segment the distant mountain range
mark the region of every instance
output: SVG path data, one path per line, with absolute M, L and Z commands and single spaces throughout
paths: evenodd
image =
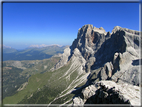
M 35 46 L 31 46 L 23 50 L 17 50 L 13 48 L 5 46 L 3 46 L 3 61 L 10 60 L 40 60 L 52 57 L 54 55 L 59 53 L 63 53 L 65 48 L 68 46 L 50 45 L 52 46 L 40 45 L 39 46 L 37 45 Z
M 8 46 L 3 45 L 3 53 L 12 53 L 17 51 L 17 50 Z
M 27 48 L 35 48 L 33 47 L 39 48 L 52 46 L 57 46 L 62 47 L 62 45 L 55 44 L 53 45 L 47 45 L 43 44 L 41 45 L 31 45 Z

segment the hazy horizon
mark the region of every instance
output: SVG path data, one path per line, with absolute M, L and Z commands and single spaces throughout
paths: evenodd
M 31 45 L 43 45 L 41 44 L 49 45 L 53 44 L 64 45 L 71 45 L 74 40 L 77 36 L 78 30 L 80 28 L 84 25 L 87 24 L 91 24 L 96 27 L 98 28 L 103 27 L 107 32 L 112 30 L 115 26 L 121 26 L 121 27 L 139 31 L 139 3 L 3 3 L 3 45 L 9 46 L 16 49 L 23 49 Z
M 69 45 L 62 45 L 54 44 L 48 45 L 43 44 L 39 45 L 32 45 L 25 47 L 21 48 L 17 48 L 9 46 L 3 45 L 3 47 L 8 48 L 10 48 L 18 50 L 22 50 L 30 48 L 41 48 L 51 46 L 55 46 L 56 45 L 60 47 L 67 46 L 71 46 Z

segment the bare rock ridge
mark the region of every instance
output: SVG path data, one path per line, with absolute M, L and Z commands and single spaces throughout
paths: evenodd
M 60 60 L 55 66 L 56 67 L 51 68 L 52 71 L 56 69 L 60 68 L 66 64 L 67 64 L 68 58 L 70 55 L 70 48 L 68 46 L 64 51 L 64 52 L 61 56 L 60 54 L 61 59 Z
M 52 70 L 53 71 L 65 65 L 68 61 L 72 61 L 73 64 L 74 62 L 71 60 L 75 58 L 79 61 L 75 63 L 79 63 L 80 63 L 82 67 L 81 67 L 80 71 L 82 72 L 86 72 L 88 75 L 86 83 L 84 86 L 85 88 L 81 90 L 87 90 L 85 89 L 91 87 L 93 88 L 88 90 L 93 90 L 93 94 L 85 94 L 88 92 L 82 91 L 83 92 L 77 94 L 78 97 L 74 97 L 73 100 L 73 106 L 76 105 L 81 105 L 86 103 L 90 103 L 90 102 L 95 104 L 100 103 L 108 103 L 109 100 L 111 104 L 115 104 L 117 102 L 125 104 L 126 103 L 132 105 L 132 106 L 137 105 L 137 104 L 133 102 L 139 102 L 138 104 L 140 104 L 140 88 L 141 84 L 140 77 L 141 73 L 140 71 L 141 61 L 140 50 L 141 46 L 140 42 L 141 38 L 140 32 L 117 26 L 113 29 L 111 33 L 110 32 L 106 32 L 101 26 L 100 28 L 92 27 L 94 26 L 89 24 L 84 26 L 78 30 L 77 38 L 74 40 L 71 46 L 65 49 L 60 60 Z M 118 97 L 117 101 L 110 101 L 110 98 L 115 97 L 108 94 L 110 94 L 108 90 L 112 88 L 112 84 L 114 85 L 113 87 L 117 88 L 121 92 L 116 95 Z M 130 85 L 131 86 L 130 90 L 132 95 L 134 94 L 135 98 L 132 99 L 131 96 L 125 96 L 125 93 L 124 93 L 122 88 L 126 89 L 126 92 L 128 92 L 128 88 L 124 86 L 128 86 Z M 97 86 L 93 84 L 99 84 L 97 83 L 101 83 L 105 89 L 101 89 L 97 87 L 102 87 L 102 85 Z M 98 97 L 101 98 L 97 100 L 96 96 L 102 96 L 100 95 L 105 95 L 102 97 Z M 113 90 L 115 91 L 111 91 L 112 95 L 115 93 L 116 94 L 116 90 Z M 139 90 L 138 92 L 137 94 L 137 90 Z M 104 100 L 99 100 L 102 99 Z
M 90 85 L 82 90 L 82 92 L 80 96 L 79 97 L 75 97 L 73 100 L 74 102 L 74 106 L 77 106 L 87 104 L 127 104 L 128 106 L 135 105 L 140 105 L 140 87 L 134 86 L 130 84 L 125 83 L 123 84 L 119 84 L 112 81 L 100 81 L 95 84 Z

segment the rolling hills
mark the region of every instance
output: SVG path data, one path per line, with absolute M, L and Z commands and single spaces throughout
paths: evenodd
M 17 50 L 13 48 L 3 47 L 3 61 L 10 60 L 20 60 L 18 61 L 25 60 L 40 60 L 49 58 L 56 54 L 60 53 L 64 53 L 63 52 L 66 47 L 67 46 L 64 46 L 60 47 L 56 45 L 52 45 L 52 46 L 43 47 L 39 48 L 35 47 L 29 48 L 22 50 Z

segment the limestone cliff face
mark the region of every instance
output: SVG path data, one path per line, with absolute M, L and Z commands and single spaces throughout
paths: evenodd
M 66 49 L 60 61 L 54 68 L 54 70 L 60 68 L 60 67 L 65 65 L 66 63 L 74 58 L 78 60 L 76 60 L 81 66 L 82 64 L 81 69 L 82 72 L 85 72 L 90 75 L 88 75 L 85 87 L 89 86 L 102 80 L 105 81 L 107 80 L 112 81 L 121 85 L 125 83 L 130 84 L 137 87 L 141 85 L 140 78 L 140 70 L 141 62 L 140 64 L 141 59 L 140 52 L 141 45 L 140 43 L 141 37 L 140 32 L 117 26 L 113 29 L 111 33 L 110 32 L 106 32 L 102 27 L 98 28 L 92 26 L 94 25 L 90 25 L 85 25 L 81 28 L 78 30 L 78 34 L 76 39 L 75 39 L 70 47 Z M 74 100 L 74 104 L 78 103 L 78 100 Z M 130 104 L 134 104 L 131 102 L 130 100 Z M 88 96 L 88 98 L 90 97 L 92 96 Z
M 101 68 L 100 72 L 96 75 L 96 78 L 91 78 L 92 74 L 90 76 L 90 79 L 95 79 L 99 78 L 99 80 L 105 80 L 109 79 L 113 80 L 117 82 L 124 81 L 135 85 L 139 85 L 140 76 L 139 66 L 140 68 L 140 62 L 138 65 L 138 63 L 140 59 L 140 36 L 138 31 L 131 30 L 117 26 L 112 30 L 112 33 L 106 32 L 105 31 L 102 27 L 100 28 L 93 27 L 92 25 L 84 25 L 83 27 L 79 29 L 77 37 L 74 41 L 71 47 L 71 50 L 73 50 L 77 47 L 86 61 L 86 65 L 85 66 L 86 72 L 94 72 L 97 68 Z M 91 62 L 90 64 L 90 59 L 95 59 Z
M 74 40 L 72 45 L 71 48 L 73 51 L 76 48 L 78 48 L 82 54 L 82 56 L 87 60 L 90 58 L 88 57 L 94 56 L 94 55 L 101 46 L 103 42 L 104 42 L 107 37 L 104 36 L 107 34 L 103 28 L 98 28 L 94 27 L 93 29 L 93 25 L 84 25 L 83 27 L 79 29 L 77 37 L 78 38 Z

